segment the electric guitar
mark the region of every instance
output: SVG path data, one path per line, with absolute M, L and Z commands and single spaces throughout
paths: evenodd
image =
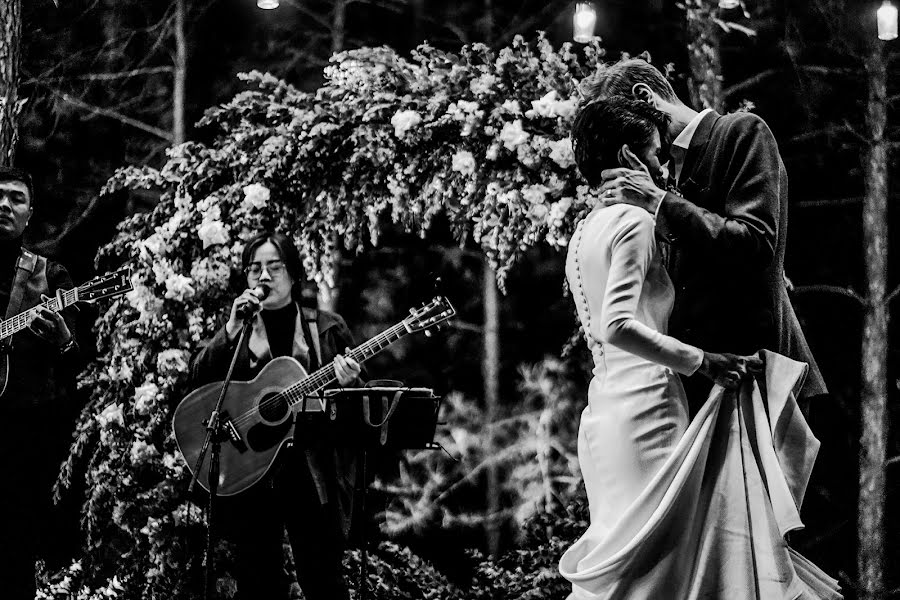
M 75 288 L 57 292 L 56 296 L 38 305 L 55 312 L 60 312 L 66 308 L 79 302 L 91 302 L 123 294 L 133 289 L 130 277 L 130 272 L 126 267 L 111 273 L 97 277 Z M 32 307 L 7 319 L 0 321 L 0 341 L 8 338 L 29 326 L 37 314 L 37 307 Z M 10 358 L 7 352 L 3 351 L 0 355 L 0 397 L 6 391 L 10 369 Z
M 302 412 L 325 412 L 324 401 L 312 395 L 336 380 L 334 365 L 330 363 L 310 374 L 293 358 L 282 356 L 274 359 L 265 365 L 253 380 L 245 382 L 231 381 L 226 392 L 218 418 L 221 444 L 219 466 L 220 472 L 217 496 L 231 496 L 250 488 L 268 472 L 281 448 L 291 441 L 295 414 Z M 173 427 L 178 448 L 192 474 L 205 441 L 207 421 L 216 405 L 224 383 L 220 381 L 204 385 L 187 395 L 174 410 Z M 455 310 L 446 298 L 436 297 L 428 304 L 410 311 L 410 316 L 349 352 L 347 356 L 361 363 L 395 342 L 416 331 L 427 331 L 455 315 Z M 205 457 L 196 480 L 208 491 L 209 461 Z

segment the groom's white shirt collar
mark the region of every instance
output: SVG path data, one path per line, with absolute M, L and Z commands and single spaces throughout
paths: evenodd
M 681 172 L 686 154 L 695 133 L 701 121 L 713 109 L 707 108 L 700 112 L 693 118 L 676 138 L 673 142 L 673 150 L 671 153 L 673 165 L 671 171 L 676 182 L 680 180 Z M 680 148 L 680 151 L 674 150 L 674 147 Z

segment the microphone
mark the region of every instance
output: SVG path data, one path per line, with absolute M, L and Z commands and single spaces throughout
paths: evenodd
M 250 292 L 260 300 L 264 300 L 270 294 L 271 290 L 268 286 L 256 285 Z
M 251 290 L 251 293 L 260 301 L 264 300 L 269 294 L 271 290 L 266 286 L 258 285 Z M 247 319 L 255 315 L 258 309 L 246 304 L 238 311 L 237 316 L 242 319 Z

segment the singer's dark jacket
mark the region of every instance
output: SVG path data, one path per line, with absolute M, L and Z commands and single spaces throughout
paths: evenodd
M 335 445 L 332 440 L 314 435 L 321 428 L 311 427 L 304 430 L 302 440 L 300 429 L 294 447 L 286 451 L 293 454 L 292 458 L 307 464 L 318 492 L 321 503 L 332 502 L 340 512 L 344 536 L 348 534 L 352 517 L 354 492 L 357 475 L 357 465 L 356 452 L 348 447 Z M 193 356 L 191 362 L 192 387 L 223 379 L 227 372 L 237 341 L 229 341 L 223 325 L 205 347 Z M 321 356 L 320 365 L 331 363 L 336 355 L 355 345 L 350 331 L 344 320 L 337 314 L 322 310 L 313 311 L 303 308 L 302 313 L 307 322 L 312 318 L 316 320 Z M 265 366 L 261 363 L 255 368 L 250 368 L 249 335 L 244 341 L 238 355 L 233 381 L 251 380 Z M 309 344 L 311 353 L 313 345 Z
M 701 121 L 690 143 L 677 184 L 680 193 L 667 193 L 658 212 L 657 231 L 668 244 L 667 266 L 677 294 L 668 333 L 705 351 L 747 354 L 766 348 L 811 365 L 801 396 L 806 397 L 826 393 L 825 385 L 790 302 L 784 276 L 784 262 L 788 223 L 788 180 L 774 137 L 762 118 L 747 112 L 722 115 L 710 111 Z

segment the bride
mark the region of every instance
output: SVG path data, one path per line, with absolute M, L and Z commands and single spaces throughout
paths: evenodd
M 801 418 L 792 394 L 802 383 L 806 366 L 772 353 L 749 356 L 709 353 L 665 335 L 675 294 L 654 235 L 654 215 L 627 204 L 599 205 L 579 223 L 569 245 L 565 272 L 595 366 L 579 431 L 578 454 L 589 503 L 590 528 L 562 557 L 559 570 L 573 585 L 570 599 L 664 599 L 757 600 L 807 598 L 841 599 L 836 582 L 786 545 L 783 534 L 800 526 L 799 507 L 818 444 Z M 646 103 L 615 97 L 586 105 L 575 122 L 572 135 L 577 164 L 590 185 L 600 185 L 599 167 L 641 166 L 663 187 L 665 154 L 659 131 L 665 131 L 669 118 Z M 689 422 L 687 401 L 679 375 L 703 374 L 717 384 L 693 422 Z M 776 432 L 775 420 L 796 436 Z

